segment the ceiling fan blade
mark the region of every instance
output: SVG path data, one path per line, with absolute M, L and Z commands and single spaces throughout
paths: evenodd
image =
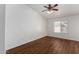
M 59 10 L 57 9 L 51 9 L 57 11 Z
M 47 8 L 49 7 L 45 6 L 43 7 Z
M 56 4 L 52 7 L 54 7 L 58 6 L 58 4 Z
M 48 4 L 49 7 L 51 7 L 51 4 Z
M 48 10 L 46 10 L 41 11 L 44 12 Z

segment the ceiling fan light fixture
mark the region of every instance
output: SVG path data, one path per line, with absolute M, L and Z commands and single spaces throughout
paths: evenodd
M 48 6 L 43 6 L 48 10 L 43 10 L 42 12 L 45 12 L 46 11 L 46 13 L 51 14 L 55 11 L 59 11 L 58 10 L 56 7 L 58 6 L 58 4 L 54 4 L 52 7 L 52 4 L 48 4 Z
M 51 14 L 55 11 L 47 11 L 48 14 Z

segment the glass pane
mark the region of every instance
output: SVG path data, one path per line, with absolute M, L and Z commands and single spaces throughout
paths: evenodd
M 61 31 L 61 22 L 60 21 L 56 21 L 55 23 L 54 21 L 54 32 L 60 33 Z

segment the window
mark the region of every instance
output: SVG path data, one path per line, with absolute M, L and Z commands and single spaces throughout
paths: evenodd
M 67 21 L 55 21 L 54 24 L 54 32 L 57 33 L 67 33 Z
M 54 21 L 54 32 L 60 33 L 61 32 L 61 28 L 60 24 L 61 26 L 60 21 L 56 21 L 55 23 Z

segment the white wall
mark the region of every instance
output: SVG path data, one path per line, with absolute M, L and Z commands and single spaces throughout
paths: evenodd
M 53 19 L 48 19 L 48 27 L 47 25 L 48 29 L 47 28 L 48 32 L 47 30 L 48 36 L 51 36 L 63 38 L 67 38 L 68 37 L 68 33 L 55 33 L 54 30 L 54 22 L 57 21 L 63 21 L 67 20 L 67 17 L 63 18 L 65 17 L 61 18 L 57 18 Z
M 6 27 L 5 31 L 6 33 L 5 38 L 6 42 L 5 40 L 6 45 L 5 43 L 6 49 L 6 50 L 12 48 L 23 44 L 33 40 L 36 39 L 46 36 L 46 20 L 37 13 L 37 12 L 30 8 L 26 5 L 6 5 Z
M 79 15 L 77 15 L 69 17 L 69 38 L 74 40 L 78 40 L 79 42 Z
M 47 31 L 49 37 L 50 36 L 51 36 L 63 38 L 74 40 L 78 40 L 79 42 L 79 26 L 78 28 L 79 22 L 79 15 L 77 15 L 73 16 L 65 17 L 53 19 L 48 19 L 48 33 Z M 54 26 L 53 22 L 56 21 L 58 20 L 62 21 L 63 19 L 63 21 L 67 20 L 68 24 L 68 33 L 64 34 L 66 33 L 61 34 L 63 33 L 57 34 L 59 33 L 54 33 Z
M 5 38 L 5 5 L 4 4 L 0 4 L 0 54 L 3 53 L 4 53 L 4 45 L 5 43 L 4 44 L 5 40 L 4 42 Z

